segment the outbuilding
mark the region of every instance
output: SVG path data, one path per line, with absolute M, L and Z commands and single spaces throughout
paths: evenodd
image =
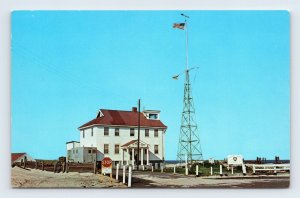
M 12 165 L 14 163 L 20 163 L 18 162 L 23 163 L 25 161 L 33 161 L 33 162 L 37 161 L 26 153 L 11 153 L 11 161 Z

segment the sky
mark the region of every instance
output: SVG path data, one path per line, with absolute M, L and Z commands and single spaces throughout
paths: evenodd
M 53 159 L 66 154 L 66 141 L 79 140 L 78 127 L 94 118 L 99 109 L 129 110 L 136 105 L 140 97 L 142 109 L 154 109 L 161 110 L 160 118 L 167 127 L 165 143 L 166 160 L 176 159 L 183 105 L 183 94 L 184 76 L 180 76 L 178 81 L 171 78 L 185 70 L 185 31 L 171 28 L 174 22 L 184 22 L 181 11 L 12 11 L 11 62 L 12 88 L 11 148 L 11 152 L 26 152 L 35 158 L 44 159 Z M 276 155 L 283 159 L 290 159 L 290 14 L 286 11 L 182 11 L 189 17 L 189 67 L 200 67 L 191 71 L 190 77 L 200 139 L 204 159 L 213 158 L 222 159 L 231 154 L 242 154 L 245 159 L 253 159 L 258 156 L 273 160 Z

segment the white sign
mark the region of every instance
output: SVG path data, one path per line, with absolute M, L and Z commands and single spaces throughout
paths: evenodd
M 102 167 L 102 174 L 108 174 L 112 173 L 112 168 L 110 167 Z
M 241 155 L 228 155 L 227 158 L 227 164 L 230 165 L 243 165 L 243 156 Z
M 209 160 L 208 160 L 210 164 L 214 164 L 214 158 L 209 158 Z

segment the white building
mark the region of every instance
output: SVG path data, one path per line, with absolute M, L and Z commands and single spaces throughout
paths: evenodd
M 93 147 L 97 148 L 97 161 L 101 161 L 105 157 L 110 157 L 114 162 L 118 162 L 125 165 L 128 164 L 136 164 L 138 152 L 137 148 L 138 148 L 137 142 L 138 136 L 138 115 L 137 108 L 133 106 L 132 111 L 109 110 L 103 109 L 99 110 L 96 118 L 79 127 L 80 135 L 80 147 Z M 165 156 L 164 151 L 164 138 L 167 127 L 160 121 L 160 111 L 152 110 L 145 110 L 140 113 L 140 146 L 139 158 L 141 166 L 151 163 L 164 161 Z M 67 150 L 74 149 L 79 146 L 79 143 L 69 142 L 67 145 Z

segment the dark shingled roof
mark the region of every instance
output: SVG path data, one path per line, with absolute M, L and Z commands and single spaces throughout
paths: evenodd
M 92 125 L 108 125 L 129 126 L 138 126 L 138 112 L 134 111 L 127 111 L 111 110 L 101 109 L 101 113 L 102 112 L 104 116 L 98 117 L 86 123 L 79 127 L 79 129 L 91 126 Z M 154 120 L 148 119 L 142 114 L 144 113 L 140 113 L 140 126 L 143 127 L 151 127 L 164 128 L 168 128 L 159 120 Z

